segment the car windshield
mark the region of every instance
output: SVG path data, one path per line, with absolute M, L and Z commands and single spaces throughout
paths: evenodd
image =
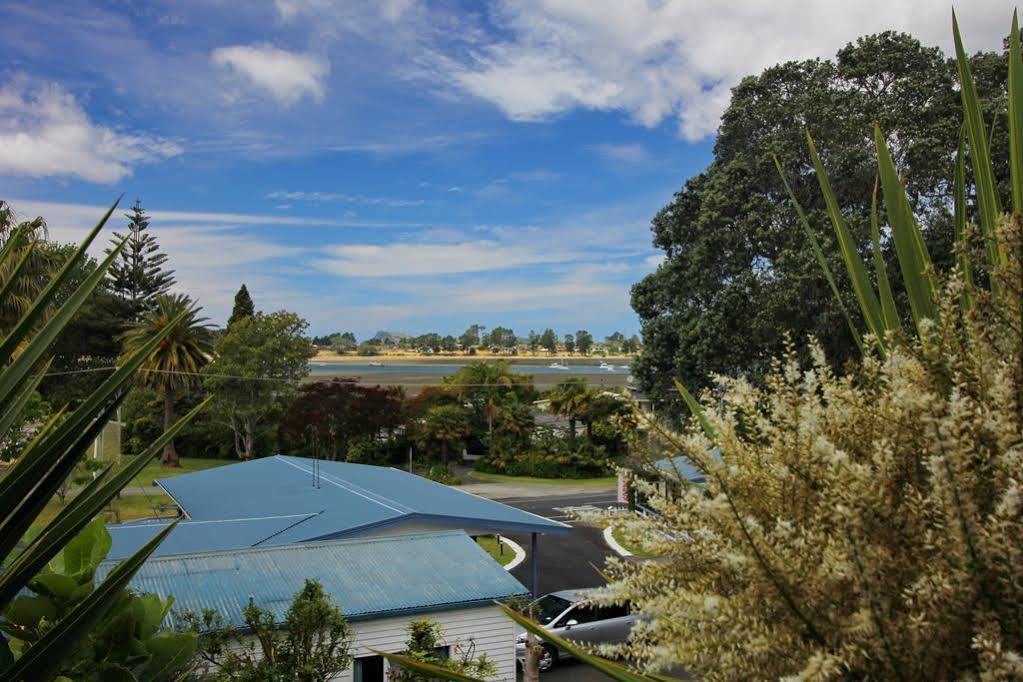
M 566 610 L 571 604 L 568 600 L 552 595 L 546 595 L 535 602 L 534 605 L 536 609 L 535 618 L 542 625 L 548 625 L 558 616 Z

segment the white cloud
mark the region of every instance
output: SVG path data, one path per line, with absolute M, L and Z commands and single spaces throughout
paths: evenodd
M 573 261 L 577 256 L 571 253 L 534 249 L 524 246 L 486 241 L 474 241 L 455 244 L 419 243 L 400 242 L 383 245 L 337 245 L 324 247 L 328 257 L 321 260 L 319 264 L 324 270 L 348 277 L 402 277 L 506 270 L 531 265 Z
M 154 221 L 178 224 L 196 223 L 243 225 L 300 226 L 322 226 L 344 228 L 358 228 L 371 227 L 382 228 L 421 227 L 420 223 L 341 220 L 328 218 L 192 211 L 146 210 Z M 10 203 L 20 215 L 32 217 L 39 215 L 46 217 L 48 222 L 52 220 L 65 224 L 91 227 L 109 206 L 40 201 L 27 199 L 11 198 Z
M 603 144 L 598 144 L 593 146 L 594 151 L 607 160 L 616 163 L 628 165 L 637 165 L 648 163 L 651 159 L 651 155 L 643 145 L 639 144 L 618 144 L 607 143 Z
M 237 45 L 217 48 L 213 51 L 211 57 L 213 63 L 241 76 L 248 84 L 269 94 L 279 103 L 289 107 L 307 95 L 316 101 L 322 101 L 325 93 L 324 82 L 330 71 L 328 60 L 305 54 L 287 51 L 268 45 Z
M 123 132 L 95 124 L 73 96 L 54 83 L 31 88 L 21 81 L 0 88 L 0 173 L 33 177 L 74 177 L 97 183 L 114 183 L 130 175 L 135 165 L 166 159 L 182 153 L 182 148 L 174 142 L 149 135 Z
M 745 0 L 496 0 L 487 19 L 498 28 L 474 37 L 469 49 L 437 47 L 432 64 L 435 75 L 463 91 L 492 102 L 513 120 L 539 120 L 577 108 L 627 112 L 636 122 L 649 127 L 673 117 L 682 137 L 694 141 L 713 133 L 738 79 L 781 61 L 813 57 L 831 57 L 843 45 L 861 35 L 891 29 L 911 32 L 926 44 L 951 45 L 950 4 L 933 0 L 864 0 L 855 4 L 842 0 L 779 0 L 770 3 Z M 962 13 L 964 34 L 971 49 L 997 49 L 1008 24 L 1012 7 L 998 0 L 974 0 Z
M 337 202 L 398 207 L 419 206 L 425 203 L 424 200 L 414 200 L 379 197 L 371 197 L 330 192 L 282 191 L 274 191 L 267 194 L 267 198 L 280 200 L 301 201 L 312 203 Z

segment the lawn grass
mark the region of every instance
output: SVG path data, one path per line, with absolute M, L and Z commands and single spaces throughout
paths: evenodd
M 181 467 L 162 467 L 157 457 L 151 462 L 135 477 L 128 483 L 128 487 L 151 487 L 155 479 L 167 478 L 187 473 L 209 469 L 233 463 L 238 460 L 203 458 L 198 458 L 180 457 Z
M 115 523 L 135 519 L 161 515 L 177 516 L 167 511 L 157 511 L 152 507 L 164 505 L 173 505 L 172 500 L 160 491 L 152 494 L 142 495 L 123 495 L 118 499 L 114 499 L 104 514 L 104 519 L 110 523 Z M 52 520 L 65 506 L 55 496 L 45 507 L 36 521 L 34 525 L 43 525 Z
M 581 479 L 561 479 L 506 475 L 475 471 L 470 474 L 475 480 L 486 482 L 557 486 L 564 487 L 597 488 L 612 487 L 617 485 L 617 479 L 613 477 L 608 477 Z
M 503 566 L 511 561 L 515 555 L 512 549 L 499 543 L 496 535 L 487 535 L 485 536 L 479 536 L 475 539 L 479 545 L 496 561 Z M 503 555 L 501 552 L 503 546 Z
M 655 557 L 658 555 L 645 550 L 626 540 L 620 530 L 616 529 L 612 531 L 612 536 L 617 543 L 623 548 L 630 552 L 634 557 L 641 558 L 650 558 Z

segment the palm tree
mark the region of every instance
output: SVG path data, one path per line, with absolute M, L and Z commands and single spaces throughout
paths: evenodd
M 447 465 L 449 448 L 451 444 L 463 440 L 470 432 L 469 421 L 462 407 L 454 405 L 442 405 L 431 409 L 427 414 L 423 426 L 423 437 L 428 442 L 439 442 L 441 446 L 441 453 L 442 463 Z
M 146 312 L 138 322 L 133 324 L 123 336 L 123 354 L 129 355 L 156 334 L 173 324 L 173 329 L 140 367 L 140 379 L 144 384 L 156 389 L 163 399 L 163 425 L 165 431 L 175 423 L 175 401 L 180 392 L 198 384 L 200 370 L 210 361 L 211 340 L 206 318 L 197 316 L 201 308 L 185 294 L 157 296 L 153 310 Z M 172 438 L 164 447 L 161 456 L 162 466 L 181 466 Z
M 572 377 L 558 384 L 548 395 L 548 403 L 551 413 L 569 418 L 571 437 L 576 437 L 576 424 L 579 419 L 584 418 L 592 398 L 592 392 L 588 389 L 586 379 L 579 377 Z
M 41 217 L 18 223 L 9 204 L 0 199 L 0 246 L 7 246 L 12 239 L 10 256 L 0 263 L 0 281 L 9 284 L 0 309 L 0 329 L 7 333 L 28 309 L 63 264 L 63 259 L 53 249 L 45 248 L 44 243 L 48 236 L 48 227 Z

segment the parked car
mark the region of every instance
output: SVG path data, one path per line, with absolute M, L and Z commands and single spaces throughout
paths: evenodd
M 568 590 L 550 593 L 533 602 L 533 618 L 553 635 L 575 642 L 590 644 L 616 643 L 624 641 L 629 635 L 636 619 L 628 605 L 605 606 L 592 604 L 587 598 L 588 590 Z M 539 670 L 544 673 L 554 668 L 561 659 L 571 655 L 546 642 L 540 642 L 543 649 L 539 663 Z M 516 643 L 516 656 L 520 665 L 524 665 L 526 649 L 526 632 L 518 636 Z

